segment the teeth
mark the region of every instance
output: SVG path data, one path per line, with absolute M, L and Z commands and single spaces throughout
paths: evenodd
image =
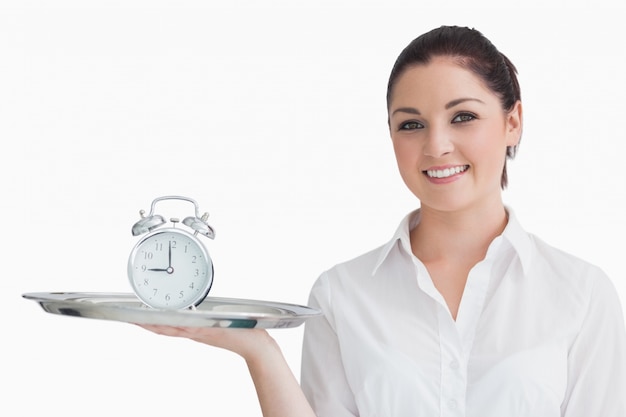
M 427 170 L 426 172 L 429 177 L 434 178 L 446 178 L 464 171 L 469 168 L 468 164 L 463 166 L 459 166 L 445 169 L 441 170 Z

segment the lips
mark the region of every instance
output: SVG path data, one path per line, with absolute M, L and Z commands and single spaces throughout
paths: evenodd
M 469 165 L 461 165 L 459 166 L 447 167 L 443 169 L 430 169 L 423 172 L 430 178 L 447 178 L 456 175 L 469 169 Z

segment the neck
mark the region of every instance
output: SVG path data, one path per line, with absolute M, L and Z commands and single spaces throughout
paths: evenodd
M 491 204 L 481 208 L 455 211 L 441 211 L 422 206 L 420 212 L 421 216 L 419 225 L 411 231 L 411 244 L 414 254 L 424 262 L 448 260 L 452 262 L 464 260 L 471 262 L 477 262 L 483 259 L 491 242 L 502 233 L 508 221 L 504 206 L 500 200 L 499 204 Z

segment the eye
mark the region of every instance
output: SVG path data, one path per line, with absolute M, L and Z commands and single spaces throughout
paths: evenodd
M 419 122 L 415 121 L 407 121 L 409 122 L 405 122 L 400 125 L 399 130 L 412 130 L 423 129 L 424 125 Z
M 477 118 L 476 117 L 475 115 L 471 113 L 459 113 L 452 119 L 452 123 L 461 123 L 468 122 Z

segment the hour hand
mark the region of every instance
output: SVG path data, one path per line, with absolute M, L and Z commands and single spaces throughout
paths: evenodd
M 149 268 L 148 271 L 166 272 L 168 271 L 168 268 L 162 269 L 164 268 Z

